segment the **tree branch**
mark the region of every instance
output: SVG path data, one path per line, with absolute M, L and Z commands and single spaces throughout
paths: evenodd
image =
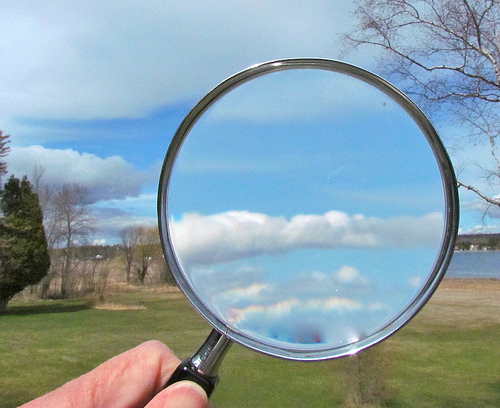
M 470 191 L 474 192 L 476 194 L 485 201 L 490 204 L 500 207 L 500 199 L 497 199 L 489 197 L 480 192 L 478 189 L 470 185 L 464 183 L 460 181 L 456 181 L 458 185 L 465 188 Z

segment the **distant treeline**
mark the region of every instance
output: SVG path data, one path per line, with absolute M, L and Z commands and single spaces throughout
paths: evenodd
M 455 246 L 459 250 L 484 249 L 500 250 L 500 233 L 495 233 L 491 234 L 462 234 L 458 235 Z M 75 258 L 84 260 L 99 259 L 105 259 L 110 260 L 123 255 L 122 249 L 122 245 L 117 244 L 118 245 L 83 245 L 75 247 Z M 57 254 L 62 254 L 65 249 L 57 249 L 53 251 Z
M 456 248 L 460 250 L 482 249 L 499 250 L 500 248 L 500 233 L 493 234 L 462 234 L 458 235 L 456 242 Z
M 80 246 L 75 246 L 73 250 L 74 251 L 73 256 L 76 259 L 84 260 L 101 259 L 109 260 L 113 259 L 122 255 L 122 245 L 82 245 Z M 55 256 L 62 256 L 65 251 L 64 247 L 58 249 L 54 249 L 53 252 Z

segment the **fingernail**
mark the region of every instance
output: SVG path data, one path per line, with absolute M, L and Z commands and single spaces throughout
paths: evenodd
M 208 398 L 204 390 L 196 383 L 189 381 L 182 381 L 172 385 L 167 388 L 168 396 L 166 399 L 168 402 L 167 408 L 206 408 L 208 404 Z

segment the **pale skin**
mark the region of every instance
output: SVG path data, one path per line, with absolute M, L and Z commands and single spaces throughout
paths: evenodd
M 180 361 L 168 347 L 159 341 L 149 341 L 138 346 L 105 362 L 93 370 L 65 384 L 61 387 L 28 403 L 24 404 L 21 408 L 181 408 L 205 408 L 209 407 L 207 395 L 201 387 L 194 383 L 187 381 L 182 381 L 163 389 L 164 385 L 180 362 Z

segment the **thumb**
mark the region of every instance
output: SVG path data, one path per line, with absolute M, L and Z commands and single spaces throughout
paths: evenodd
M 155 396 L 145 408 L 208 408 L 208 398 L 204 390 L 196 383 L 189 381 L 180 381 L 168 387 Z

